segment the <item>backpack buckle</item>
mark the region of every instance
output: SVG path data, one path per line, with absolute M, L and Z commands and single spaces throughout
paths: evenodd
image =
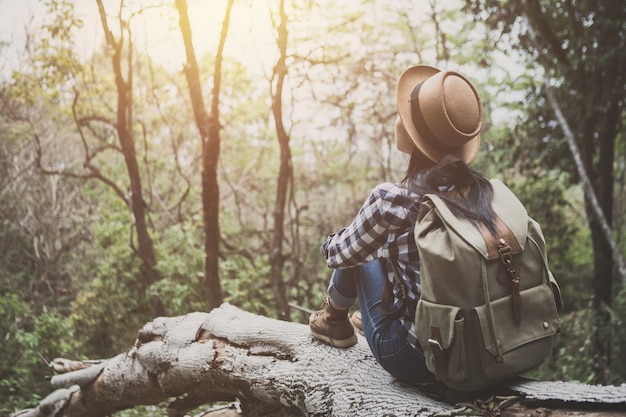
M 441 335 L 440 328 L 436 326 L 431 326 L 431 338 L 427 339 L 431 352 L 435 361 L 435 375 L 437 380 L 442 381 L 446 378 L 448 373 L 447 358 L 443 347 L 441 343 Z
M 439 353 L 443 353 L 444 350 L 439 340 L 438 340 L 430 338 L 429 337 L 428 342 L 431 348 L 431 350 L 436 351 Z
M 501 283 L 510 285 L 511 290 L 512 312 L 515 324 L 519 325 L 521 321 L 521 299 L 519 287 L 520 287 L 520 280 L 519 269 L 512 264 L 512 250 L 509 244 L 503 239 L 499 239 L 497 250 L 499 254 L 505 270 L 503 274 L 498 273 L 497 278 Z
M 503 239 L 499 239 L 498 246 L 497 250 L 501 260 L 504 265 L 510 265 L 512 261 L 512 250 L 509 244 Z

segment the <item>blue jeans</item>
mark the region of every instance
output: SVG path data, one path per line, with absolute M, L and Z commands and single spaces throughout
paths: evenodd
M 382 367 L 394 377 L 402 381 L 410 383 L 430 382 L 434 381 L 433 375 L 427 370 L 423 351 L 420 346 L 414 348 L 407 340 L 406 334 L 399 319 L 391 319 L 381 311 L 382 296 L 386 274 L 384 261 L 377 260 L 366 264 L 351 268 L 334 270 L 328 290 L 331 300 L 339 306 L 349 308 L 358 299 L 366 339 L 375 358 Z

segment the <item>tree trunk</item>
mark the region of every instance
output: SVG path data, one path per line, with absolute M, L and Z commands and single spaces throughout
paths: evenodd
M 124 49 L 123 37 L 116 41 L 109 27 L 102 0 L 98 0 L 98 6 L 101 20 L 107 43 L 113 50 L 111 58 L 117 90 L 117 114 L 116 127 L 118 138 L 129 177 L 130 186 L 129 187 L 130 197 L 127 202 L 132 213 L 134 224 L 134 228 L 137 234 L 137 249 L 131 238 L 131 245 L 142 261 L 143 288 L 145 289 L 160 279 L 156 268 L 156 258 L 153 243 L 148 230 L 148 223 L 146 219 L 146 206 L 144 198 L 141 177 L 136 152 L 132 128 L 133 122 L 133 101 L 132 94 L 133 62 L 132 58 L 133 46 L 129 36 L 129 40 L 126 46 L 127 54 L 127 72 L 125 80 L 123 72 L 123 58 L 122 53 Z M 154 296 L 151 300 L 154 314 L 158 316 L 167 314 L 161 299 Z
M 205 263 L 204 286 L 209 309 L 217 308 L 223 300 L 219 274 L 219 243 L 220 239 L 219 212 L 220 193 L 217 173 L 220 148 L 219 95 L 221 83 L 221 67 L 223 47 L 225 43 L 233 0 L 229 1 L 222 27 L 219 47 L 216 56 L 212 96 L 211 115 L 207 112 L 204 102 L 198 66 L 192 41 L 192 36 L 186 0 L 176 0 L 176 6 L 178 10 L 180 19 L 179 23 L 185 47 L 187 62 L 184 70 L 187 80 L 194 116 L 202 144 L 202 192 L 203 224 L 205 236 Z
M 586 152 L 585 165 L 590 176 L 600 208 L 606 220 L 608 226 L 612 231 L 613 227 L 614 182 L 615 140 L 617 133 L 614 127 L 620 125 L 614 114 L 606 108 L 616 109 L 616 105 L 605 105 L 611 100 L 600 95 L 599 91 L 589 92 L 590 99 L 594 104 L 588 115 L 582 129 L 583 143 L 589 144 L 590 149 Z M 604 232 L 601 222 L 593 211 L 589 193 L 586 191 L 586 206 L 593 248 L 594 270 L 593 288 L 596 302 L 608 306 L 612 306 L 612 287 L 615 263 L 610 241 L 614 235 L 608 235 Z M 594 159 L 598 159 L 595 163 L 596 168 L 594 169 Z M 598 135 L 597 140 L 593 135 Z
M 283 119 L 282 98 L 284 82 L 287 73 L 286 58 L 287 36 L 287 17 L 284 10 L 284 0 L 280 0 L 280 23 L 277 29 L 278 35 L 277 41 L 280 52 L 280 56 L 274 68 L 271 86 L 272 92 L 272 108 L 280 150 L 280 165 L 277 184 L 274 212 L 274 231 L 272 245 L 270 253 L 271 279 L 275 300 L 277 314 L 280 319 L 289 320 L 289 308 L 283 276 L 283 270 L 285 257 L 283 252 L 285 212 L 290 185 L 293 185 L 292 176 L 293 168 L 288 134 L 285 129 Z
M 551 416 L 575 415 L 556 411 L 563 408 L 597 410 L 598 416 L 613 416 L 608 410 L 623 408 L 626 403 L 626 385 L 601 387 L 570 383 L 522 381 L 496 387 L 490 391 L 472 394 L 460 394 L 435 384 L 412 387 L 396 381 L 383 370 L 374 359 L 364 338 L 359 336 L 359 344 L 347 349 L 337 349 L 313 340 L 306 325 L 276 320 L 250 314 L 229 305 L 224 305 L 207 313 L 197 312 L 174 318 L 158 318 L 142 327 L 134 345 L 129 351 L 97 364 L 56 359 L 52 362 L 55 369 L 71 371 L 53 377 L 50 382 L 57 390 L 42 401 L 38 408 L 14 415 L 24 417 L 105 416 L 116 411 L 172 399 L 168 406 L 168 416 L 181 416 L 205 404 L 220 401 L 239 401 L 244 416 L 417 416 L 450 415 L 451 410 L 475 407 L 493 410 L 492 416 L 507 403 L 515 403 L 511 410 L 525 410 L 526 415 L 536 415 L 532 407 L 550 407 Z M 461 401 L 468 405 L 451 406 Z M 492 394 L 503 394 L 507 397 L 497 397 Z

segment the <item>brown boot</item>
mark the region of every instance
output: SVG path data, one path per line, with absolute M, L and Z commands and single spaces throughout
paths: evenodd
M 364 336 L 364 334 L 361 314 L 359 309 L 352 314 L 350 321 L 357 333 L 358 333 L 363 336 Z
M 324 309 L 311 314 L 309 321 L 311 333 L 314 338 L 338 348 L 345 348 L 353 346 L 357 343 L 357 338 L 348 315 L 348 310 L 339 310 L 334 308 L 330 305 L 330 301 L 327 297 L 324 302 Z

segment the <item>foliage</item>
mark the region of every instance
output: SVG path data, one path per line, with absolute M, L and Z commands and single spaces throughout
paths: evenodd
M 31 407 L 37 404 L 39 399 L 47 395 L 51 389 L 46 378 L 51 372 L 45 363 L 57 357 L 80 357 L 80 342 L 74 338 L 73 329 L 68 321 L 56 311 L 38 307 L 36 312 L 16 294 L 1 292 L 0 297 L 0 349 L 3 353 L 0 357 L 0 396 L 3 400 L 0 404 L 0 414 L 5 415 L 17 409 Z
M 585 223 L 584 215 L 577 212 L 571 196 L 575 194 L 573 190 L 567 192 L 561 175 L 557 172 L 552 172 L 540 177 L 527 177 L 523 181 L 513 183 L 512 187 L 516 194 L 525 205 L 528 212 L 541 225 L 546 241 L 547 252 L 551 270 L 562 288 L 567 310 L 575 309 L 586 304 L 591 294 L 588 286 L 591 281 L 591 273 L 589 269 L 592 259 L 588 229 L 581 226 Z
M 623 360 L 626 354 L 626 287 L 622 286 L 615 299 L 612 311 L 610 311 L 611 323 L 611 330 L 612 334 L 610 334 L 611 348 L 610 369 L 612 373 L 611 378 L 612 382 L 617 384 L 626 381 L 626 364 Z
M 160 260 L 156 266 L 163 278 L 150 286 L 147 292 L 147 296 L 157 295 L 165 301 L 168 315 L 182 315 L 191 311 L 204 310 L 207 303 L 202 299 L 201 280 L 197 278 L 203 276 L 203 249 L 199 244 L 201 231 L 194 227 L 199 222 L 192 222 L 192 225 L 180 224 L 169 228 L 158 237 L 156 248 Z
M 89 276 L 85 281 L 74 283 L 77 287 L 77 294 L 72 304 L 71 313 L 68 318 L 75 331 L 76 338 L 82 341 L 84 355 L 100 358 L 106 358 L 126 349 L 133 343 L 137 331 L 144 323 L 152 319 L 148 295 L 144 292 L 139 279 L 140 262 L 128 248 L 127 238 L 128 232 L 127 213 L 118 200 L 112 200 L 110 206 L 103 210 L 101 222 L 94 226 L 93 233 L 97 243 L 87 250 L 84 267 Z
M 529 372 L 528 376 L 540 379 L 552 379 L 568 381 L 577 381 L 590 384 L 600 384 L 607 380 L 609 384 L 622 384 L 626 379 L 626 366 L 622 358 L 625 353 L 626 335 L 624 323 L 626 319 L 626 291 L 622 290 L 615 299 L 615 305 L 613 309 L 605 306 L 603 310 L 611 319 L 607 321 L 590 302 L 584 307 L 570 312 L 562 317 L 562 332 L 551 357 L 535 371 Z M 598 331 L 602 338 L 607 341 L 611 358 L 602 358 L 597 356 L 594 346 L 594 336 Z M 595 371 L 599 363 L 608 362 L 606 369 L 607 374 L 600 378 Z
M 207 309 L 202 290 L 204 241 L 200 197 L 200 148 L 182 71 L 165 67 L 133 42 L 133 131 L 159 280 L 151 285 L 142 284 L 129 201 L 128 176 L 115 134 L 116 85 L 106 47 L 97 48 L 87 59 L 79 59 L 75 35 L 84 24 L 68 1 L 50 1 L 42 26 L 31 30 L 19 67 L 0 83 L 0 332 L 3 356 L 0 360 L 0 412 L 21 407 L 49 390 L 41 357 L 104 358 L 128 349 L 142 324 L 153 319 L 149 299 L 159 296 L 169 316 Z M 544 100 L 535 63 L 526 61 L 516 53 L 527 45 L 517 38 L 516 2 L 484 2 L 488 8 L 463 14 L 455 1 L 416 5 L 411 0 L 343 2 L 289 1 L 289 38 L 284 112 L 293 160 L 293 185 L 286 209 L 284 271 L 289 301 L 312 309 L 318 306 L 331 274 L 318 253 L 324 237 L 348 223 L 371 188 L 380 182 L 401 180 L 408 159 L 394 150 L 393 123 L 396 116 L 393 92 L 398 73 L 411 64 L 424 63 L 468 72 L 480 89 L 486 116 L 481 152 L 473 167 L 493 177 L 500 177 L 514 189 L 545 233 L 551 267 L 563 290 L 566 306 L 563 333 L 553 359 L 533 374 L 540 377 L 595 381 L 591 333 L 600 326 L 611 336 L 611 382 L 623 382 L 626 372 L 618 361 L 625 345 L 626 293 L 617 296 L 607 325 L 589 307 L 594 256 L 583 194 L 576 180 L 562 134 Z M 269 263 L 279 154 L 270 106 L 266 62 L 274 63 L 274 49 L 259 48 L 256 62 L 231 52 L 223 60 L 221 111 L 220 196 L 220 277 L 225 300 L 248 311 L 268 316 L 275 315 Z M 575 122 L 586 105 L 585 94 L 563 84 L 564 112 Z M 210 51 L 199 59 L 202 82 L 211 82 L 215 57 Z M 129 0 L 123 12 L 137 19 L 153 10 L 166 15 L 170 6 L 156 5 L 137 11 Z M 624 137 L 621 131 L 616 139 L 616 172 L 624 167 Z M 270 1 L 271 12 L 253 17 L 254 25 L 266 19 L 269 36 L 276 5 Z M 113 188 L 94 181 L 88 164 L 115 184 Z M 556 13 L 558 34 L 567 34 L 562 14 Z M 615 181 L 616 195 L 623 195 L 625 176 Z M 623 218 L 625 204 L 616 204 L 615 219 Z M 591 63 L 599 65 L 614 56 L 608 52 Z M 173 38 L 178 29 L 161 28 L 164 36 Z M 141 26 L 132 26 L 131 36 L 141 35 Z M 592 3 L 583 1 L 587 15 L 593 12 Z M 292 318 L 305 322 L 306 315 L 292 314 Z M 242 2 L 238 8 L 260 2 Z
M 592 256 L 578 245 L 575 251 L 563 255 L 563 273 L 569 294 L 574 296 L 574 308 L 585 298 L 577 294 L 594 293 L 595 320 L 599 321 L 591 345 L 594 359 L 591 363 L 596 381 L 608 383 L 613 352 L 602 330 L 612 319 L 602 306 L 613 304 L 616 292 L 614 288 L 618 277 L 608 238 L 623 237 L 622 208 L 617 212 L 623 192 L 623 179 L 616 169 L 624 165 L 624 153 L 615 151 L 623 147 L 623 128 L 626 117 L 626 103 L 623 98 L 626 84 L 626 56 L 623 52 L 625 47 L 626 9 L 613 1 L 580 1 L 569 3 L 538 0 L 515 0 L 504 2 L 489 0 L 465 0 L 465 9 L 489 28 L 489 41 L 485 46 L 517 57 L 523 66 L 509 82 L 510 86 L 521 86 L 525 97 L 514 106 L 519 112 L 515 123 L 500 139 L 499 144 L 507 149 L 514 162 L 513 166 L 533 181 L 557 171 L 563 190 L 571 190 L 581 183 L 580 172 L 585 172 L 591 183 L 600 208 L 614 232 L 610 237 L 606 235 L 592 208 L 590 189 L 585 190 L 584 200 L 579 203 L 588 215 L 579 218 L 586 221 L 586 230 L 578 229 L 575 234 L 591 244 Z M 573 144 L 568 141 L 552 103 L 547 101 L 545 79 L 574 136 Z M 571 156 L 574 145 L 580 154 L 580 160 Z M 583 259 L 574 259 L 572 255 L 584 253 Z M 584 279 L 575 279 L 580 270 Z M 557 266 L 562 255 L 557 253 Z

